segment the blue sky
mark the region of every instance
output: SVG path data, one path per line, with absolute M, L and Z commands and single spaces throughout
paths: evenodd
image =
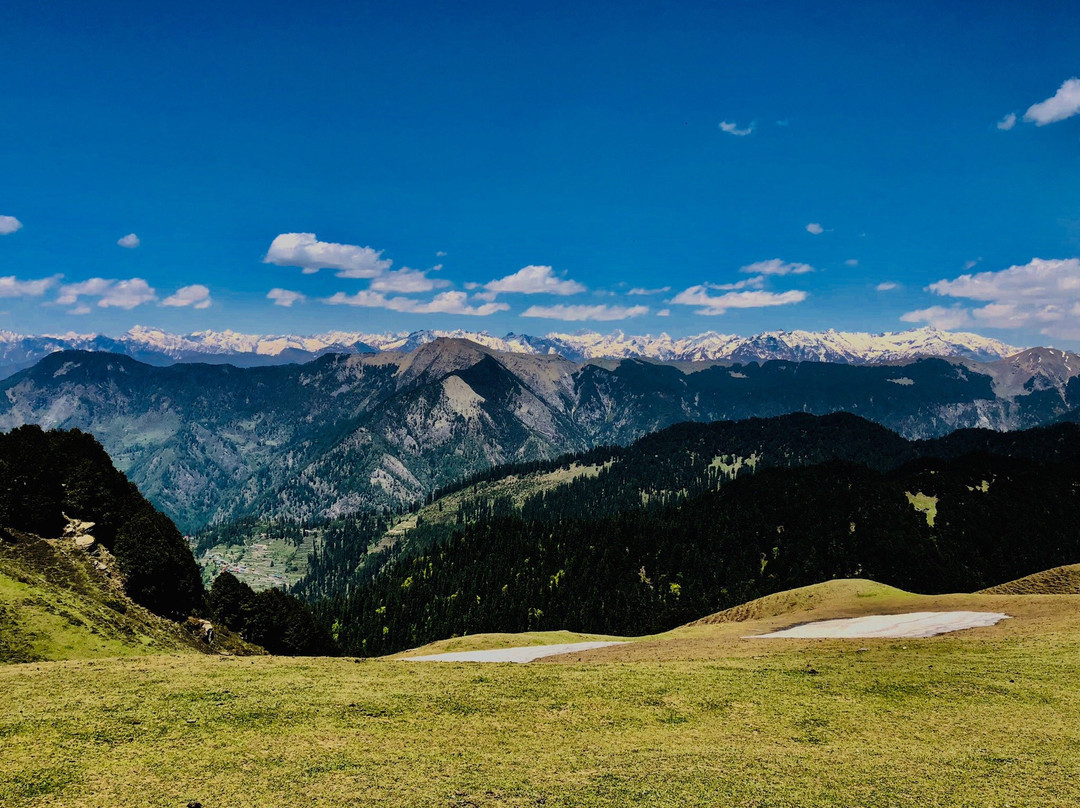
M 0 330 L 119 333 L 137 323 L 184 332 L 209 328 L 262 333 L 460 328 L 535 333 L 587 329 L 683 335 L 709 330 L 746 334 L 768 329 L 897 330 L 928 323 L 995 336 L 1017 344 L 1080 346 L 1080 62 L 1080 12 L 1066 3 L 845 3 L 715 2 L 702 3 L 314 3 L 301 4 L 11 3 L 0 32 Z

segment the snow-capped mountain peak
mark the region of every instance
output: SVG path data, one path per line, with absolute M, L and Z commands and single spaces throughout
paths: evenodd
M 74 349 L 121 352 L 157 364 L 191 361 L 228 362 L 245 365 L 306 361 L 326 353 L 410 352 L 437 339 L 467 340 L 500 353 L 559 355 L 570 360 L 646 358 L 661 361 L 814 361 L 863 364 L 907 361 L 928 356 L 957 357 L 986 363 L 1017 354 L 1021 349 L 975 334 L 943 331 L 927 327 L 900 332 L 784 331 L 771 331 L 747 337 L 709 331 L 694 336 L 630 335 L 618 330 L 605 334 L 597 332 L 549 333 L 542 337 L 512 333 L 499 337 L 486 332 L 428 330 L 377 334 L 337 331 L 313 335 L 256 335 L 227 330 L 173 334 L 158 328 L 138 325 L 116 338 L 90 334 L 25 336 L 6 331 L 0 332 L 0 376 L 8 375 L 55 351 Z

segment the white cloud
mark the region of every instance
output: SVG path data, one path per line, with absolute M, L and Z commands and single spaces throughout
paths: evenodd
M 880 283 L 876 286 L 876 291 L 891 291 L 899 288 L 899 284 L 895 282 L 888 281 Z
M 445 251 L 440 250 L 436 252 L 436 257 L 444 257 L 448 255 L 449 254 Z
M 1075 77 L 1066 80 L 1052 97 L 1029 107 L 1024 116 L 1024 120 L 1028 122 L 1034 122 L 1037 126 L 1041 126 L 1067 119 L 1080 113 L 1080 78 Z
M 210 307 L 212 303 L 209 290 L 205 285 L 195 284 L 182 287 L 172 295 L 163 299 L 160 305 L 170 307 L 184 307 L 191 306 L 196 309 L 204 309 Z
M 294 303 L 306 301 L 306 296 L 299 292 L 278 288 L 273 288 L 268 293 L 266 297 L 274 302 L 275 305 L 286 307 L 291 307 Z
M 726 133 L 737 136 L 746 136 L 752 133 L 755 128 L 755 123 L 751 122 L 745 129 L 739 129 L 736 123 L 724 121 L 719 124 L 719 128 Z
M 800 263 L 788 263 L 776 258 L 765 261 L 761 261 L 742 267 L 739 272 L 758 275 L 774 275 L 779 276 L 804 274 L 814 272 L 814 268 L 808 264 Z
M 57 275 L 48 278 L 20 281 L 14 276 L 8 276 L 0 277 L 0 298 L 25 297 L 23 296 L 33 297 L 40 296 L 57 284 L 61 276 Z
M 958 305 L 952 307 L 934 306 L 924 309 L 911 311 L 902 315 L 900 319 L 905 322 L 918 323 L 923 322 L 939 329 L 948 330 L 971 324 L 971 318 L 967 310 Z
M 1010 130 L 1016 125 L 1017 117 L 1015 113 L 1010 112 L 999 121 L 996 124 L 998 130 L 1006 131 Z
M 62 305 L 76 304 L 82 296 L 99 297 L 97 305 L 104 308 L 113 307 L 129 309 L 156 299 L 156 291 L 140 278 L 133 278 L 129 280 L 118 280 L 98 278 L 92 278 L 86 281 L 61 286 L 59 290 L 60 294 L 56 302 Z
M 670 309 L 665 308 L 657 311 L 656 316 L 664 317 L 668 317 L 671 313 Z
M 545 293 L 563 296 L 577 294 L 587 291 L 587 286 L 569 279 L 560 279 L 554 273 L 552 267 L 540 265 L 529 265 L 510 275 L 484 284 L 486 290 L 497 294 L 506 293 L 533 294 Z
M 812 234 L 817 235 L 823 233 L 824 229 L 820 223 L 813 222 L 806 225 L 806 231 Z
M 448 281 L 428 278 L 425 271 L 403 267 L 402 269 L 389 272 L 373 280 L 370 285 L 370 289 L 383 292 L 414 293 L 425 292 L 450 285 Z
M 424 301 L 398 296 L 389 298 L 377 291 L 363 290 L 350 295 L 341 291 L 322 301 L 328 304 L 390 309 L 394 311 L 410 313 L 439 313 L 478 316 L 487 316 L 510 308 L 506 303 L 489 303 L 475 307 L 467 304 L 467 293 L 459 291 L 442 292 L 429 301 Z
M 749 288 L 754 289 L 762 288 L 766 280 L 764 275 L 757 275 L 735 282 L 722 284 L 708 283 L 702 285 L 712 290 L 725 291 L 729 291 L 740 290 Z
M 856 267 L 859 265 L 859 261 L 856 259 L 848 259 L 844 262 L 846 266 L 852 267 Z
M 92 309 L 88 306 L 84 304 L 81 304 L 72 309 L 67 312 L 68 314 L 77 315 L 85 315 L 91 313 Z
M 7 235 L 15 232 L 23 227 L 22 223 L 14 216 L 4 215 L 0 215 L 0 235 Z
M 382 258 L 382 251 L 369 247 L 318 241 L 314 233 L 283 233 L 274 239 L 262 262 L 276 265 L 301 267 L 305 274 L 312 274 L 323 268 L 336 269 L 338 277 L 355 278 L 377 278 L 392 266 L 392 260 Z
M 124 248 L 133 249 L 140 246 L 140 240 L 135 233 L 131 233 L 124 236 L 117 241 L 118 245 Z
M 668 292 L 671 290 L 671 286 L 663 286 L 665 287 L 653 288 L 654 289 L 637 287 L 630 289 L 627 294 L 632 295 L 639 295 L 644 296 L 660 294 Z
M 1003 270 L 964 274 L 954 279 L 937 281 L 926 288 L 938 295 L 981 302 L 986 305 L 968 310 L 961 309 L 969 322 L 975 321 L 987 326 L 999 328 L 1035 328 L 1045 335 L 1074 339 L 1077 332 L 1076 324 L 1080 311 L 1080 259 L 1035 259 L 1024 265 L 1013 266 Z
M 675 296 L 670 302 L 675 304 L 701 307 L 694 313 L 706 315 L 722 315 L 729 309 L 759 308 L 792 304 L 801 302 L 807 298 L 807 292 L 800 290 L 792 290 L 780 293 L 757 291 L 728 292 L 722 295 L 714 296 L 709 294 L 709 285 L 697 285 L 689 288 Z
M 568 305 L 561 304 L 550 306 L 532 306 L 524 311 L 520 316 L 553 319 L 568 321 L 583 321 L 588 320 L 601 321 L 622 320 L 647 314 L 650 309 L 646 306 L 635 306 L 631 307 L 600 305 Z

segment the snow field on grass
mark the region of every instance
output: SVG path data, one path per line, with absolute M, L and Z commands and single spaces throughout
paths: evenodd
M 949 612 L 921 612 L 891 615 L 879 615 L 812 622 L 764 634 L 751 636 L 747 639 L 774 638 L 925 638 L 970 628 L 993 626 L 1010 616 L 1002 613 L 961 611 Z
M 623 642 L 613 642 L 595 641 L 588 642 L 530 646 L 465 652 L 446 653 L 411 657 L 400 660 L 410 662 L 420 661 L 431 662 L 474 662 L 527 663 L 541 658 L 623 644 Z

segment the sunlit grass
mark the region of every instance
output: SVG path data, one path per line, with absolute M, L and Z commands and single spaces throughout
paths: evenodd
M 497 665 L 303 659 L 179 656 L 0 667 L 0 804 L 7 806 L 182 806 L 194 799 L 206 806 L 500 805 L 843 806 L 1060 806 L 1080 804 L 1080 610 L 1077 598 L 961 596 L 925 600 L 907 595 L 920 608 L 983 605 L 1015 614 L 999 626 L 925 640 L 851 641 L 742 640 L 767 625 L 804 618 L 804 610 L 743 623 L 701 625 L 553 664 Z M 827 616 L 874 601 L 855 592 L 817 608 Z M 881 601 L 894 610 L 905 602 L 883 590 Z

